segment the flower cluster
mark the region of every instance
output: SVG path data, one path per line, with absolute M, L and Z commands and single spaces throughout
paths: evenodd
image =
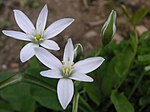
M 70 102 L 73 96 L 74 92 L 74 85 L 72 80 L 82 81 L 87 82 L 92 82 L 93 80 L 92 78 L 87 75 L 86 74 L 91 72 L 98 68 L 103 62 L 105 58 L 99 57 L 95 57 L 89 58 L 76 62 L 74 62 L 75 55 L 77 55 L 76 50 L 73 45 L 72 40 L 69 38 L 66 45 L 64 50 L 63 61 L 61 61 L 52 54 L 47 50 L 45 48 L 53 50 L 59 50 L 59 47 L 57 43 L 52 40 L 48 40 L 54 37 L 60 33 L 74 21 L 74 19 L 70 18 L 66 18 L 58 20 L 50 25 L 46 30 L 45 28 L 48 12 L 47 5 L 45 5 L 43 9 L 41 11 L 38 17 L 36 24 L 36 28 L 34 27 L 32 23 L 26 15 L 22 12 L 18 10 L 14 10 L 15 19 L 18 25 L 24 32 L 15 31 L 9 30 L 5 30 L 1 31 L 6 35 L 20 40 L 28 41 L 31 43 L 29 43 L 23 47 L 20 53 L 20 58 L 22 62 L 25 62 L 35 55 L 43 64 L 49 68 L 51 69 L 49 70 L 48 70 L 40 72 L 41 75 L 45 77 L 52 78 L 57 78 L 59 79 L 57 87 L 57 93 L 59 101 L 63 108 L 64 110 Z

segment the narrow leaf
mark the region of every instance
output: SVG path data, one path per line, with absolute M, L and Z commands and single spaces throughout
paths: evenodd
M 134 112 L 134 109 L 132 105 L 128 100 L 126 97 L 123 93 L 116 93 L 118 92 L 114 90 L 111 95 L 111 100 L 114 105 L 116 110 L 118 111 L 116 112 Z

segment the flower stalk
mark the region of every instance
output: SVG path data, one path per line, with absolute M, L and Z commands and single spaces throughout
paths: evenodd
M 80 96 L 78 92 L 79 91 L 75 91 L 75 94 L 73 99 L 73 103 L 72 112 L 78 112 L 78 106 L 79 96 Z
M 72 112 L 78 112 L 78 104 L 80 95 L 78 91 L 78 87 L 80 83 L 81 82 L 76 81 L 74 82 L 75 88 L 75 92 L 73 100 L 73 103 Z

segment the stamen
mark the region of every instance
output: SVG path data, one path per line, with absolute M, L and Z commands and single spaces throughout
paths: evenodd
M 63 66 L 65 63 L 63 60 L 62 62 Z
M 75 66 L 74 65 L 74 62 L 72 62 L 71 67 Z

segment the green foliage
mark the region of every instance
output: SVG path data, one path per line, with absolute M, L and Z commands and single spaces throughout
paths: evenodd
M 100 98 L 101 98 L 100 93 L 100 91 L 96 82 L 92 82 L 94 83 L 85 83 L 84 86 L 90 99 L 96 104 L 99 105 L 101 101 Z
M 2 21 L 4 22 L 0 22 L 0 27 L 8 27 L 12 25 L 12 22 L 10 21 Z
M 62 109 L 58 101 L 56 92 L 37 86 L 36 86 L 32 84 L 24 83 L 20 83 L 13 85 L 3 89 L 0 91 L 1 105 L 1 110 L 10 112 L 14 111 L 25 112 L 35 112 L 37 103 L 38 103 L 47 108 L 52 109 L 57 111 Z M 42 66 L 36 58 L 33 58 L 31 62 L 30 60 L 29 67 L 25 72 L 25 75 L 30 76 L 34 76 L 35 79 L 38 79 L 37 78 L 41 80 L 42 81 L 38 83 L 42 83 L 44 82 L 49 84 L 51 86 L 56 86 L 56 80 L 53 80 L 41 77 L 39 74 L 40 71 L 45 69 L 46 68 Z M 5 72 L 1 72 L 0 75 L 0 82 L 4 81 L 9 78 L 10 78 L 15 74 Z M 17 75 L 11 79 L 9 80 L 16 80 L 14 79 L 18 77 Z M 42 69 L 39 69 L 40 68 Z M 6 101 L 8 102 L 5 102 Z
M 115 107 L 117 111 L 118 112 L 134 112 L 134 108 L 133 107 L 124 94 L 122 92 L 121 94 L 117 93 L 118 92 L 114 90 L 113 92 L 112 90 L 111 99 L 111 100 Z
M 59 103 L 57 98 L 57 94 L 55 93 L 42 88 L 43 87 L 32 86 L 31 93 L 34 99 L 40 104 L 45 107 L 50 108 L 48 109 L 58 110 L 56 111 L 61 110 L 62 110 L 62 109 Z
M 11 112 L 13 110 L 9 104 L 3 101 L 0 101 L 0 111 L 7 112 Z
M 31 96 L 30 95 L 30 85 L 22 83 L 21 84 L 15 85 L 13 85 L 0 91 L 0 97 L 4 100 L 0 101 L 5 103 L 1 103 L 4 105 L 0 105 L 3 107 L 1 107 L 4 111 L 6 109 L 3 109 L 4 107 L 8 106 L 6 110 L 9 109 L 16 111 L 20 111 L 23 112 L 27 111 L 30 112 L 34 112 L 35 108 L 35 102 Z M 12 73 L 4 72 L 3 71 L 0 75 L 2 80 L 3 79 L 7 79 L 7 78 L 12 76 Z M 6 101 L 8 102 L 3 102 Z
M 128 19 L 129 21 L 133 26 L 134 27 L 139 24 L 140 21 L 146 16 L 148 12 L 148 8 L 142 8 L 138 9 L 135 13 L 131 15 L 127 9 L 125 5 L 121 5 L 121 7 L 124 13 Z
M 22 5 L 26 6 L 26 8 L 30 9 L 39 7 L 40 5 L 40 1 L 36 1 L 28 0 L 22 0 L 20 1 Z
M 131 18 L 132 19 L 130 19 L 132 24 L 135 25 L 136 25 L 145 17 L 148 12 L 148 9 L 146 8 L 142 8 L 144 9 L 140 9 L 137 11 L 135 13 Z
M 136 38 L 134 37 L 130 37 L 132 38 L 123 44 L 121 44 L 125 46 L 120 50 L 120 49 L 119 47 L 118 52 L 117 49 L 115 49 L 116 51 L 113 51 L 118 53 L 114 55 L 116 56 L 113 56 L 111 60 L 108 60 L 107 64 L 106 68 L 107 67 L 106 73 L 102 81 L 102 87 L 104 94 L 109 96 L 110 95 L 113 88 L 117 88 L 116 89 L 120 87 L 120 86 L 123 82 L 127 76 L 130 69 L 130 67 L 134 59 L 136 53 L 137 43 Z M 111 47 L 111 43 L 110 45 L 107 47 Z M 121 47 L 123 46 L 119 46 Z

